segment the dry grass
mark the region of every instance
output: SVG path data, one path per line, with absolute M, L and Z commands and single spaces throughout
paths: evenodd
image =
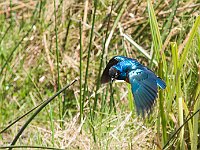
M 56 63 L 56 41 L 55 26 L 57 27 L 58 31 L 58 41 L 60 76 L 60 84 L 62 86 L 79 76 L 80 44 L 79 22 L 81 21 L 83 28 L 83 69 L 85 72 L 90 34 L 92 23 L 93 2 L 86 0 L 84 2 L 72 0 L 71 1 L 65 0 L 61 4 L 56 0 L 57 16 L 57 24 L 55 25 L 54 6 L 54 0 L 47 1 L 40 13 L 40 18 L 32 18 L 38 1 L 34 0 L 22 1 L 12 0 L 12 9 L 10 6 L 10 0 L 4 2 L 0 2 L 0 42 L 1 46 L 0 51 L 0 69 L 11 52 L 20 40 L 26 33 L 36 19 L 38 19 L 29 35 L 24 38 L 13 54 L 6 67 L 0 76 L 0 129 L 2 129 L 12 120 L 38 104 L 49 97 L 58 90 Z M 92 47 L 90 59 L 88 79 L 88 92 L 91 97 L 86 96 L 84 110 L 85 116 L 84 121 L 80 123 L 79 118 L 79 92 L 80 88 L 77 83 L 71 88 L 69 94 L 61 96 L 62 101 L 66 101 L 66 107 L 63 106 L 65 115 L 61 121 L 59 117 L 59 101 L 54 101 L 45 111 L 41 112 L 24 133 L 16 145 L 39 145 L 70 149 L 158 149 L 162 146 L 161 139 L 157 134 L 156 122 L 158 113 L 158 107 L 155 107 L 152 114 L 148 119 L 144 120 L 136 116 L 135 112 L 132 114 L 128 104 L 128 93 L 127 84 L 116 83 L 114 97 L 116 105 L 117 113 L 109 113 L 109 92 L 106 100 L 105 109 L 105 113 L 100 111 L 102 99 L 108 90 L 109 85 L 102 85 L 98 92 L 99 94 L 97 116 L 96 120 L 92 124 L 90 118 L 90 108 L 93 103 L 101 54 L 103 49 L 103 42 L 105 38 L 108 18 L 111 8 L 111 1 L 99 1 L 94 28 L 94 35 L 92 41 Z M 147 1 L 126 1 L 126 7 L 112 35 L 107 48 L 107 57 L 110 58 L 115 55 L 126 55 L 136 58 L 144 64 L 149 65 L 148 59 L 127 41 L 120 33 L 120 28 L 145 50 L 152 55 L 151 46 L 152 42 L 147 10 Z M 187 36 L 194 20 L 199 14 L 200 3 L 196 0 L 180 1 L 173 21 L 171 27 L 166 32 L 163 49 L 169 62 L 171 61 L 170 42 L 176 41 L 180 44 L 179 51 L 180 56 L 187 40 Z M 172 1 L 166 0 L 163 2 L 153 2 L 160 30 L 162 34 L 164 25 L 173 9 L 171 9 Z M 6 132 L 0 135 L 0 145 L 4 145 L 9 144 L 26 119 L 24 119 L 11 128 Z M 114 1 L 114 8 L 111 15 L 109 30 L 110 31 L 116 18 L 119 13 L 122 1 Z M 94 128 L 96 136 L 96 143 L 94 142 L 93 133 L 91 126 Z M 50 118 L 50 109 L 53 113 L 53 121 Z M 157 70 L 156 65 L 151 68 Z M 59 125 L 63 121 L 63 128 Z M 50 124 L 53 122 L 53 131 Z M 69 19 L 71 22 L 68 29 Z

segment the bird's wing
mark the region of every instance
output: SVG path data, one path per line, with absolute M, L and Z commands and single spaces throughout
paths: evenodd
M 132 91 L 136 107 L 137 112 L 138 114 L 142 113 L 143 116 L 144 114 L 144 112 L 149 112 L 151 109 L 157 97 L 157 81 L 156 83 L 157 76 L 152 72 L 146 69 L 137 69 L 130 71 L 128 74 L 129 81 L 131 84 Z
M 157 75 L 157 77 L 156 81 L 158 86 L 163 89 L 167 88 L 166 87 L 166 85 L 165 81 L 164 81 L 159 77 Z M 154 74 L 153 71 L 146 67 L 148 70 Z

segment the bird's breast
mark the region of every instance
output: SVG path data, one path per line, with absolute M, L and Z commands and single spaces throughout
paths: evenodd
M 125 81 L 128 83 L 130 83 L 129 80 L 128 76 L 127 78 L 126 76 Z

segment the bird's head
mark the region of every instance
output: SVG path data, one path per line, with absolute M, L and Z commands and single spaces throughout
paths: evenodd
M 118 78 L 120 74 L 120 71 L 112 67 L 109 69 L 109 77 L 110 75 L 112 82 L 114 79 L 118 79 Z

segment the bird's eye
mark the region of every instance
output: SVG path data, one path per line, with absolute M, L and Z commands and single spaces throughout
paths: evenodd
M 120 75 L 119 74 L 117 71 L 115 74 L 115 78 L 116 78 Z
M 117 70 L 115 73 L 115 78 L 117 79 L 119 76 L 120 75 L 120 71 Z
M 109 71 L 109 75 L 112 79 L 113 78 L 117 79 L 119 77 L 120 73 L 117 69 L 113 68 L 110 68 Z

